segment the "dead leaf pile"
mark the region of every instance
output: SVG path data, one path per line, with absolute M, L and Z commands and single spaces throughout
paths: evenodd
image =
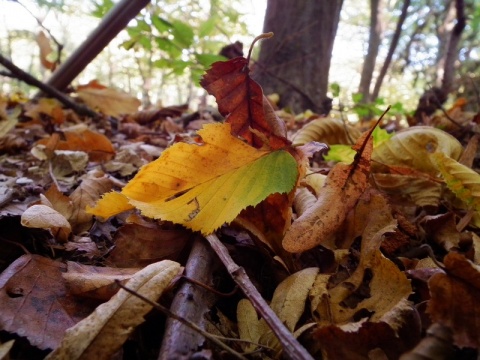
M 220 358 L 226 350 L 236 357 L 278 359 L 286 355 L 284 345 L 247 295 L 238 292 L 224 270 L 220 269 L 200 237 L 216 233 L 285 326 L 314 359 L 406 359 L 419 354 L 432 358 L 438 349 L 452 353 L 452 358 L 476 359 L 480 343 L 480 315 L 477 304 L 480 293 L 480 199 L 475 115 L 463 112 L 460 102 L 447 112 L 465 128 L 460 137 L 457 126 L 446 126 L 446 118 L 434 114 L 426 126 L 413 126 L 390 133 L 376 125 L 350 124 L 313 114 L 293 115 L 283 110 L 275 111 L 259 85 L 251 78 L 247 59 L 241 57 L 213 64 L 200 84 L 217 99 L 219 116 L 202 108 L 190 114 L 185 106 L 139 110 L 139 100 L 93 81 L 74 90 L 76 98 L 104 115 L 94 119 L 79 116 L 53 99 L 0 98 L 0 356 L 58 359 L 129 358 L 134 353 L 140 358 L 176 358 L 193 331 L 153 310 L 152 305 L 120 288 L 115 280 L 149 299 L 173 307 L 179 316 L 199 322 L 204 330 L 227 344 L 222 350 L 199 333 L 182 357 Z M 40 34 L 39 41 L 45 66 L 52 69 L 50 50 Z

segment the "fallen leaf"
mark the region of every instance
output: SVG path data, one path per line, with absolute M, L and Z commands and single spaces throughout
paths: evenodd
M 293 145 L 303 145 L 312 141 L 316 141 L 328 144 L 328 145 L 341 144 L 353 144 L 360 137 L 361 133 L 357 128 L 346 123 L 340 119 L 332 118 L 320 118 L 322 119 L 317 119 L 310 122 L 299 130 L 293 137 Z
M 86 211 L 86 206 L 93 206 L 103 193 L 111 190 L 113 186 L 112 181 L 102 173 L 97 175 L 95 172 L 88 175 L 88 177 L 84 178 L 80 185 L 71 193 L 69 197 L 72 203 L 72 210 L 69 214 L 68 219 L 72 226 L 72 228 L 75 234 L 80 234 L 85 231 L 86 231 L 91 227 L 93 220 L 93 216 Z
M 163 152 L 160 158 L 142 168 L 133 180 L 124 187 L 121 193 L 107 193 L 94 207 L 87 209 L 89 213 L 105 218 L 114 215 L 120 210 L 128 210 L 134 206 L 142 211 L 143 215 L 153 218 L 166 220 L 181 224 L 193 230 L 209 234 L 225 223 L 229 223 L 247 206 L 256 205 L 272 193 L 282 193 L 289 192 L 295 184 L 298 176 L 297 163 L 289 153 L 283 150 L 271 151 L 255 149 L 230 134 L 230 124 L 209 124 L 198 132 L 204 142 L 199 145 L 195 144 L 177 143 Z
M 296 326 L 301 316 L 305 310 L 306 301 L 312 286 L 319 271 L 319 268 L 306 268 L 291 275 L 281 282 L 276 288 L 270 305 L 272 309 L 291 332 L 294 332 Z M 255 309 L 249 300 L 241 300 L 237 307 L 237 314 L 239 333 L 241 339 L 246 340 L 268 346 L 274 348 L 276 352 L 281 350 L 281 345 L 276 337 L 266 323 L 264 319 L 258 319 Z M 244 350 L 246 351 L 256 348 L 251 345 L 246 345 Z
M 87 128 L 81 127 L 79 130 L 65 131 L 63 133 L 65 140 L 61 140 L 55 141 L 54 148 L 51 150 L 62 150 L 81 151 L 86 152 L 89 156 L 90 161 L 100 162 L 110 160 L 115 153 L 113 146 L 110 141 L 105 135 L 92 131 Z M 40 145 L 47 146 L 51 138 L 49 138 L 39 140 L 36 144 L 36 146 Z
M 152 309 L 151 305 L 131 294 L 121 289 L 111 300 L 97 307 L 92 314 L 74 326 L 65 331 L 65 336 L 59 346 L 45 358 L 50 360 L 55 359 L 108 359 L 121 347 L 133 330 L 145 320 L 144 316 Z M 169 285 L 172 279 L 181 272 L 180 264 L 167 260 L 150 265 L 138 272 L 127 282 L 126 287 L 155 302 L 158 298 Z
M 15 340 L 11 340 L 4 343 L 0 343 L 0 360 L 8 360 L 12 357 L 9 356 L 10 351 L 12 348 L 14 344 Z
M 41 97 L 36 103 L 29 103 L 25 104 L 25 116 L 29 117 L 35 120 L 39 120 L 42 118 L 42 114 L 46 115 L 53 119 L 54 123 L 58 124 L 62 124 L 65 119 L 64 109 L 63 111 L 62 105 L 58 100 L 51 98 L 45 98 Z
M 114 236 L 115 247 L 110 254 L 108 258 L 108 263 L 120 267 L 142 267 L 167 258 L 174 261 L 179 255 L 191 238 L 191 232 L 184 229 L 168 229 L 154 222 L 148 222 L 144 221 L 143 223 L 132 223 L 126 224 L 119 228 Z
M 105 87 L 91 81 L 89 84 L 77 87 L 77 96 L 85 102 L 90 107 L 110 116 L 117 117 L 123 114 L 128 114 L 135 113 L 141 104 L 140 100 L 126 93 L 116 89 Z
M 342 360 L 346 359 L 365 360 L 375 359 L 375 357 L 371 357 L 371 352 L 376 349 L 382 349 L 384 359 L 397 359 L 401 354 L 409 349 L 417 343 L 418 338 L 421 334 L 421 330 L 417 315 L 410 304 L 403 302 L 393 309 L 391 313 L 383 319 L 377 322 L 362 321 L 345 324 L 340 326 L 330 325 L 314 329 L 312 336 L 315 343 L 316 353 L 321 351 L 324 356 L 330 360 Z
M 355 205 L 358 199 L 367 188 L 370 169 L 370 158 L 373 147 L 371 133 L 373 129 L 361 136 L 353 147 L 358 153 L 354 162 L 350 165 L 339 163 L 331 170 L 328 176 L 315 204 L 294 221 L 292 225 L 287 231 L 283 240 L 283 246 L 287 251 L 295 253 L 305 251 L 323 243 L 337 231 L 345 219 L 347 214 Z
M 42 30 L 37 34 L 36 39 L 35 39 L 40 49 L 40 61 L 43 67 L 46 69 L 53 71 L 55 70 L 56 65 L 55 63 L 48 60 L 48 56 L 52 53 L 52 49 L 50 45 L 50 41 Z
M 463 148 L 457 139 L 442 130 L 425 126 L 414 126 L 398 132 L 392 137 L 378 146 L 373 152 L 372 157 L 373 162 L 372 169 L 373 172 L 385 172 L 382 165 L 405 167 L 412 168 L 433 176 L 437 176 L 438 172 L 435 166 L 431 163 L 429 154 L 434 152 L 443 153 L 447 156 L 456 159 L 460 158 Z
M 219 112 L 226 117 L 226 122 L 231 124 L 231 131 L 233 135 L 243 137 L 250 144 L 258 148 L 262 147 L 265 142 L 273 150 L 287 147 L 290 143 L 286 138 L 286 126 L 275 114 L 268 100 L 263 94 L 262 88 L 250 77 L 247 59 L 243 57 L 237 57 L 228 61 L 220 62 L 215 62 L 203 77 L 200 83 L 210 94 L 215 96 Z
M 0 329 L 28 338 L 31 344 L 41 349 L 53 349 L 58 346 L 66 330 L 86 316 L 93 310 L 92 302 L 83 301 L 69 295 L 66 289 L 62 274 L 66 269 L 66 265 L 60 262 L 51 260 L 38 255 L 23 255 L 10 265 L 0 276 L 0 304 L 2 304 L 2 311 L 0 311 Z
M 50 207 L 45 205 L 33 205 L 24 212 L 21 217 L 21 224 L 26 227 L 33 228 L 37 228 L 49 230 L 58 242 L 67 242 L 72 230 L 70 224 L 64 216 Z
M 93 266 L 85 265 L 70 261 L 67 261 L 67 271 L 62 274 L 70 294 L 82 297 L 91 298 L 103 301 L 109 300 L 119 289 L 118 285 L 114 281 L 119 280 L 124 283 L 140 270 L 137 268 L 117 268 Z
M 446 273 L 437 273 L 432 276 L 428 282 L 431 298 L 428 303 L 427 308 L 427 312 L 430 316 L 433 322 L 437 322 L 449 328 L 453 331 L 454 344 L 461 347 L 468 347 L 479 348 L 480 344 L 480 309 L 478 305 L 478 300 L 480 297 L 480 267 L 474 264 L 461 254 L 453 252 L 449 252 L 444 259 L 444 264 Z

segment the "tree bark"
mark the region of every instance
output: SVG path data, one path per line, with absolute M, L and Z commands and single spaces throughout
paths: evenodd
M 363 65 L 358 92 L 363 95 L 361 102 L 366 103 L 370 103 L 370 87 L 372 80 L 376 61 L 384 30 L 384 25 L 382 19 L 382 14 L 384 10 L 384 4 L 383 0 L 371 0 L 370 3 L 371 11 L 369 36 L 368 45 L 368 50 Z
M 321 114 L 327 114 L 331 107 L 331 99 L 327 98 L 328 84 L 328 77 L 334 40 L 336 35 L 343 0 L 318 1 L 314 0 L 268 0 L 264 24 L 264 32 L 274 32 L 275 36 L 271 39 L 263 41 L 260 52 L 258 61 L 254 69 L 254 77 L 262 86 L 266 94 L 277 92 L 280 96 L 280 106 L 290 108 L 295 112 L 299 112 L 309 109 Z
M 375 101 L 378 97 L 383 80 L 386 74 L 391 62 L 399 41 L 402 31 L 402 27 L 407 16 L 408 10 L 409 5 L 410 7 L 411 0 L 404 0 L 400 16 L 399 16 L 394 34 L 391 41 L 387 56 L 383 64 L 375 83 L 374 89 L 371 96 L 371 101 Z

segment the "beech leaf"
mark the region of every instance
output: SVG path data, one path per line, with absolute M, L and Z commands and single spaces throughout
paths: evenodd
M 265 141 L 260 137 L 264 136 L 272 149 L 282 148 L 290 144 L 286 137 L 286 128 L 283 122 L 275 114 L 269 102 L 263 94 L 262 88 L 249 75 L 248 61 L 243 57 L 237 57 L 228 61 L 214 63 L 204 76 L 200 83 L 208 92 L 216 98 L 219 112 L 226 117 L 226 122 L 232 125 L 231 131 L 233 135 L 240 136 L 246 139 L 248 143 L 256 147 L 261 147 Z M 260 135 L 255 134 L 256 130 Z
M 33 228 L 38 228 L 50 230 L 55 237 L 60 242 L 66 242 L 72 231 L 70 224 L 64 216 L 49 206 L 43 205 L 33 205 L 24 212 L 21 217 L 21 224 L 26 227 Z
M 425 126 L 415 126 L 398 132 L 387 141 L 382 142 L 374 151 L 372 155 L 373 167 L 373 172 L 380 172 L 381 164 L 392 166 L 396 166 L 409 167 L 423 172 L 433 176 L 437 175 L 438 171 L 434 165 L 432 164 L 428 155 L 434 152 L 441 152 L 454 159 L 458 159 L 462 153 L 463 149 L 459 141 L 449 134 L 439 129 Z
M 144 316 L 152 309 L 151 305 L 122 289 L 110 300 L 97 307 L 91 315 L 67 330 L 60 346 L 48 355 L 46 359 L 108 359 L 122 346 L 136 326 L 144 322 Z M 156 301 L 173 279 L 181 270 L 180 264 L 167 260 L 150 265 L 138 272 L 127 282 L 126 286 L 151 300 Z
M 447 186 L 468 208 L 476 211 L 480 211 L 480 175 L 470 168 L 450 158 L 442 153 L 435 153 L 430 155 L 432 162 L 441 174 L 444 179 Z
M 200 231 L 207 236 L 223 224 L 231 222 L 246 206 L 256 205 L 273 193 L 285 193 L 290 191 L 295 184 L 298 176 L 297 164 L 293 156 L 284 150 L 270 151 L 255 149 L 230 134 L 230 124 L 209 124 L 197 133 L 204 139 L 202 144 L 177 143 L 163 152 L 159 159 L 141 168 L 136 177 L 125 186 L 121 193 L 107 193 L 93 208 L 89 208 L 88 212 L 105 218 L 133 207 L 140 209 L 143 215 L 153 218 L 166 220 L 181 224 L 195 231 Z
M 361 133 L 358 129 L 350 125 L 344 123 L 341 119 L 329 118 L 322 118 L 311 121 L 303 127 L 293 136 L 293 145 L 301 145 L 306 144 L 312 141 L 316 141 L 329 144 L 327 145 L 342 144 L 351 144 L 357 140 L 360 137 Z

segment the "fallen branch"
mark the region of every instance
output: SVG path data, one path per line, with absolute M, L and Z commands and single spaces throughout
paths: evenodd
M 293 335 L 285 326 L 269 306 L 253 284 L 243 268 L 237 265 L 233 260 L 224 244 L 218 238 L 215 234 L 211 234 L 205 237 L 209 243 L 227 269 L 232 278 L 239 286 L 258 312 L 270 327 L 283 346 L 283 350 L 286 356 L 291 359 L 298 360 L 304 359 L 307 360 L 313 360 L 312 356 L 308 353 L 304 347 L 295 339 Z
M 77 103 L 67 95 L 56 89 L 40 81 L 28 73 L 22 70 L 9 60 L 0 53 L 0 64 L 9 70 L 14 77 L 28 84 L 36 87 L 45 93 L 59 100 L 62 104 L 71 109 L 80 115 L 89 116 L 95 118 L 100 117 L 100 114 L 99 114 L 88 107 L 84 105 Z

